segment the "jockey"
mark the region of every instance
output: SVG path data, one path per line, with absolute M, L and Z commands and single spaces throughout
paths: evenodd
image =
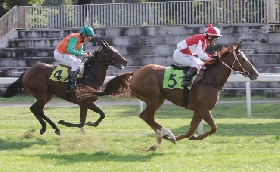
M 76 86 L 76 84 L 77 78 L 76 78 L 80 64 L 82 63 L 80 59 L 75 56 L 82 56 L 87 57 L 91 56 L 91 54 L 84 51 L 83 48 L 83 44 L 89 42 L 90 39 L 94 36 L 94 32 L 92 28 L 87 26 L 84 27 L 79 30 L 79 33 L 72 33 L 64 38 L 58 45 L 55 50 L 54 52 L 54 56 L 56 60 L 60 62 L 60 63 L 71 67 L 71 90 L 73 90 Z
M 190 70 L 187 73 L 183 72 L 185 73 L 184 78 L 181 84 L 183 87 L 191 85 L 191 80 L 192 76 L 196 74 L 201 68 L 203 61 L 201 60 L 208 60 L 211 56 L 205 53 L 205 50 L 208 45 L 215 45 L 221 35 L 220 36 L 220 31 L 217 27 L 213 27 L 212 24 L 209 24 L 207 29 L 206 29 L 204 34 L 197 34 L 190 37 L 182 41 L 177 44 L 177 48 L 174 52 L 173 57 L 175 61 L 176 62 L 183 65 L 190 66 Z

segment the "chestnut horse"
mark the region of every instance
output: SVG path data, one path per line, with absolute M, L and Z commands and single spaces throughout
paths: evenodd
M 146 103 L 146 107 L 140 114 L 140 118 L 144 120 L 157 134 L 157 144 L 150 148 L 155 149 L 161 144 L 162 137 L 163 138 L 167 139 L 174 143 L 179 140 L 186 138 L 193 140 L 201 140 L 216 132 L 217 126 L 211 114 L 211 110 L 216 104 L 218 100 L 220 91 L 226 82 L 232 71 L 238 71 L 243 75 L 250 78 L 252 80 L 256 80 L 259 75 L 258 73 L 240 49 L 239 43 L 229 47 L 223 46 L 222 50 L 216 52 L 219 56 L 219 58 L 214 58 L 209 60 L 204 63 L 204 73 L 200 80 L 192 86 L 189 92 L 188 103 L 186 108 L 194 112 L 189 129 L 186 133 L 178 136 L 174 136 L 171 131 L 165 128 L 155 121 L 155 111 L 163 104 L 166 99 L 176 105 L 183 107 L 183 94 L 184 90 L 179 88 L 171 89 L 163 88 L 164 73 L 167 68 L 168 67 L 154 64 L 147 65 L 133 72 L 128 73 L 124 73 L 114 78 L 107 83 L 103 92 L 93 92 L 88 89 L 77 90 L 78 96 L 81 99 L 90 97 L 108 95 L 116 95 L 125 92 L 129 92 L 133 95 Z M 210 127 L 210 131 L 198 136 L 194 134 L 199 124 L 203 119 Z
M 6 91 L 1 91 L 0 96 L 8 98 L 14 96 L 23 90 L 23 88 L 37 100 L 30 108 L 31 111 L 37 119 L 38 119 L 42 126 L 40 132 L 41 136 L 46 130 L 46 122 L 48 122 L 52 127 L 57 135 L 60 135 L 60 131 L 54 122 L 53 122 L 45 115 L 43 110 L 46 103 L 50 101 L 54 95 L 62 99 L 67 100 L 71 102 L 79 105 L 80 109 L 80 124 L 73 124 L 60 119 L 59 124 L 65 125 L 68 127 L 77 127 L 81 128 L 81 132 L 84 132 L 83 127 L 85 125 L 94 126 L 98 126 L 101 121 L 105 118 L 105 114 L 100 108 L 96 106 L 95 102 L 99 97 L 92 97 L 86 100 L 82 100 L 77 99 L 75 91 L 71 92 L 67 91 L 69 87 L 69 82 L 65 82 L 55 81 L 49 79 L 56 66 L 54 65 L 44 63 L 40 63 L 33 66 L 26 71 L 13 83 L 6 88 Z M 116 49 L 109 45 L 106 41 L 101 41 L 101 47 L 94 52 L 93 56 L 89 57 L 87 61 L 84 64 L 84 68 L 83 77 L 78 79 L 78 84 L 82 84 L 90 87 L 95 90 L 99 90 L 103 83 L 106 77 L 109 65 L 123 69 L 127 65 L 127 61 L 124 57 L 120 55 Z M 86 122 L 87 114 L 88 109 L 92 110 L 100 115 L 99 119 L 95 123 L 90 122 L 84 123 Z M 66 75 L 68 75 L 70 71 L 70 69 L 68 66 L 68 74 L 66 68 Z M 60 77 L 60 72 L 53 76 Z

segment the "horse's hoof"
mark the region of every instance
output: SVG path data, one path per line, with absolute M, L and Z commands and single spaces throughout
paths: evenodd
M 189 139 L 190 140 L 196 140 L 197 136 L 194 134 L 190 136 Z
M 159 149 L 159 145 L 154 145 L 150 147 L 150 150 L 156 151 L 155 150 Z
M 40 135 L 43 135 L 45 133 L 46 129 L 41 128 L 40 131 Z
M 93 123 L 93 126 L 96 127 L 100 124 L 98 123 Z
M 57 123 L 60 124 L 64 125 L 65 123 L 65 121 L 63 120 L 61 120 Z
M 169 140 L 174 144 L 176 144 L 176 139 L 174 138 L 170 139 Z
M 99 124 L 100 123 L 95 123 L 97 122 L 93 123 L 89 121 L 89 123 L 88 121 L 85 125 L 97 127 Z
M 55 135 L 56 133 L 59 137 L 60 135 L 60 131 L 61 130 L 57 129 L 55 131 Z
M 85 123 L 85 125 L 92 126 L 93 126 L 93 124 L 90 120 L 89 122 Z
M 175 144 L 176 144 L 176 138 L 174 137 L 171 138 L 166 135 L 165 135 L 161 138 L 163 138 L 170 141 Z

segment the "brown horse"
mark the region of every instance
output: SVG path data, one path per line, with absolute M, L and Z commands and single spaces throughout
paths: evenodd
M 190 89 L 186 108 L 195 112 L 191 121 L 189 130 L 184 135 L 175 136 L 167 129 L 155 121 L 155 111 L 163 104 L 166 99 L 179 106 L 183 107 L 183 94 L 184 90 L 179 88 L 171 89 L 163 88 L 163 84 L 164 74 L 167 67 L 154 64 L 147 65 L 133 72 L 121 74 L 108 82 L 103 92 L 91 92 L 90 89 L 80 89 L 78 97 L 83 98 L 94 96 L 113 95 L 130 91 L 135 96 L 146 103 L 146 108 L 140 114 L 140 118 L 144 120 L 157 134 L 157 144 L 152 147 L 154 149 L 160 145 L 162 138 L 167 139 L 174 143 L 179 140 L 186 138 L 194 140 L 201 140 L 216 132 L 217 126 L 212 116 L 211 111 L 218 101 L 220 90 L 226 82 L 232 71 L 238 71 L 246 77 L 248 77 L 252 80 L 256 80 L 259 75 L 252 65 L 241 51 L 238 44 L 228 47 L 223 46 L 223 49 L 216 52 L 219 56 L 219 58 L 214 58 L 205 62 L 204 67 L 204 73 L 200 80 L 193 85 Z M 209 131 L 203 134 L 198 136 L 194 134 L 199 124 L 203 120 L 211 127 Z
M 76 94 L 73 90 L 72 92 L 67 91 L 69 87 L 69 82 L 64 82 L 54 81 L 49 79 L 53 72 L 56 67 L 55 65 L 41 63 L 33 66 L 26 71 L 13 83 L 6 88 L 6 91 L 1 91 L 0 96 L 8 98 L 14 96 L 23 90 L 23 88 L 37 100 L 30 108 L 31 111 L 37 119 L 38 119 L 42 126 L 39 134 L 43 134 L 46 130 L 46 122 L 48 122 L 52 127 L 57 135 L 60 135 L 60 131 L 54 122 L 53 122 L 45 115 L 43 110 L 46 103 L 50 101 L 54 95 L 62 99 L 67 100 L 80 106 L 80 124 L 73 124 L 60 119 L 59 124 L 65 125 L 68 127 L 76 127 L 83 128 L 84 125 L 95 126 L 95 127 L 105 118 L 105 114 L 100 108 L 96 106 L 95 102 L 98 98 L 96 96 L 86 100 L 82 100 L 77 99 Z M 87 61 L 84 64 L 84 70 L 83 77 L 78 79 L 78 84 L 82 84 L 90 87 L 95 90 L 99 90 L 103 83 L 106 77 L 109 65 L 123 69 L 127 65 L 127 61 L 124 57 L 120 55 L 116 49 L 111 46 L 105 41 L 101 41 L 101 47 L 94 52 L 93 56 L 89 57 Z M 100 114 L 99 118 L 95 123 L 90 122 L 84 123 L 86 122 L 87 114 L 88 109 Z M 57 72 L 55 77 L 60 78 L 61 72 Z M 71 69 L 68 66 L 68 75 Z M 67 76 L 67 70 L 66 73 Z

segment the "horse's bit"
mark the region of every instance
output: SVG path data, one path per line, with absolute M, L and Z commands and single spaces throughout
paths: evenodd
M 232 69 L 234 68 L 233 67 L 236 61 L 237 62 L 238 62 L 239 65 L 242 69 L 243 70 L 238 72 L 246 77 L 250 76 L 249 75 L 249 72 L 244 69 L 240 62 L 238 58 L 238 55 L 241 55 L 239 54 L 237 55 L 234 48 L 233 47 L 233 52 L 234 58 L 235 58 L 233 63 L 231 67 L 229 66 L 219 58 L 219 59 L 221 62 L 223 64 L 232 71 L 236 71 Z M 245 58 L 241 59 L 244 60 L 245 60 Z

